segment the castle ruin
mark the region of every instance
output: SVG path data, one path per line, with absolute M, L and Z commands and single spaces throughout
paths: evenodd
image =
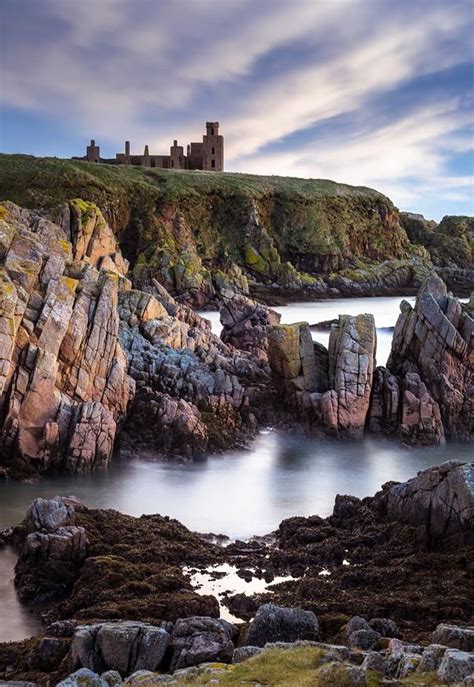
M 189 170 L 224 171 L 224 138 L 219 133 L 219 122 L 206 122 L 206 132 L 203 136 L 202 142 L 191 142 L 187 147 L 185 156 L 183 146 L 179 146 L 177 140 L 173 141 L 169 155 L 151 155 L 147 144 L 142 155 L 130 154 L 130 142 L 126 140 L 124 151 L 116 154 L 115 158 L 108 159 L 100 157 L 100 148 L 93 139 L 86 149 L 86 155 L 81 158 L 72 158 L 85 160 L 90 162 L 117 165 L 128 165 L 155 168 Z

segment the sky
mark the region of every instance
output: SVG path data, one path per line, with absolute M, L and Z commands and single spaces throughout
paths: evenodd
M 183 144 L 201 139 L 205 120 L 219 120 L 225 140 L 226 171 L 322 178 L 375 188 L 389 196 L 398 207 L 438 220 L 445 214 L 473 214 L 474 0 L 0 0 L 0 151 L 66 157 L 83 154 L 88 140 L 95 137 L 103 157 L 113 157 L 130 139 L 133 152 L 139 153 L 147 143 L 152 154 L 164 154 L 175 137 Z

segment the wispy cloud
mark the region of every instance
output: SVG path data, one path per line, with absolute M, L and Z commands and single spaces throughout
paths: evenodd
M 2 0 L 3 28 L 1 55 L 3 103 L 11 110 L 44 117 L 85 138 L 95 136 L 112 153 L 128 137 L 139 150 L 147 142 L 155 152 L 166 150 L 171 138 L 195 139 L 205 119 L 221 119 L 226 134 L 227 169 L 265 173 L 328 177 L 351 183 L 372 185 L 393 196 L 396 203 L 436 210 L 427 200 L 428 193 L 456 209 L 470 203 L 466 169 L 453 170 L 452 157 L 472 149 L 472 136 L 468 129 L 473 75 L 465 66 L 473 61 L 471 34 L 474 8 L 470 0 L 334 0 L 225 0 L 80 0 Z M 5 119 L 6 134 L 14 122 Z M 28 136 L 35 153 L 33 132 Z

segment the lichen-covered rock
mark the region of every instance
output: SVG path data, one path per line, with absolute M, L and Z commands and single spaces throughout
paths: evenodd
M 472 420 L 474 416 L 474 365 L 473 344 L 474 322 L 469 306 L 463 307 L 457 298 L 448 293 L 444 283 L 434 272 L 423 284 L 413 309 L 405 300 L 401 306 L 402 312 L 395 327 L 391 353 L 387 366 L 391 373 L 404 378 L 409 373 L 416 373 L 427 390 L 421 392 L 427 400 L 419 403 L 419 414 L 423 413 L 429 425 L 437 421 L 436 403 L 440 412 L 445 435 L 451 439 L 468 440 L 474 438 L 474 426 Z M 440 432 L 434 434 L 436 441 Z
M 461 544 L 474 544 L 474 463 L 463 463 L 459 461 L 450 461 L 438 466 L 434 466 L 418 473 L 416 477 L 401 484 L 390 487 L 382 496 L 383 507 L 390 518 L 409 523 L 417 527 L 420 538 L 432 544 L 443 545 L 456 543 Z M 441 643 L 440 638 L 436 635 L 436 642 Z M 450 633 L 446 629 L 446 637 Z
M 327 370 L 322 371 L 318 377 L 314 347 L 308 323 L 298 323 L 289 325 L 275 325 L 269 329 L 268 335 L 269 349 L 269 361 L 274 375 L 275 383 L 290 396 L 302 391 L 314 392 L 318 390 L 321 384 L 321 375 L 327 376 Z
M 372 315 L 364 315 L 350 316 L 344 315 L 339 317 L 339 322 L 337 326 L 332 328 L 329 341 L 329 380 L 330 388 L 335 390 L 337 401 L 337 422 L 338 432 L 342 437 L 359 438 L 363 436 L 369 406 L 375 362 L 376 336 L 374 319 Z
M 277 606 L 272 603 L 260 606 L 251 624 L 245 640 L 245 645 L 263 647 L 268 643 L 275 642 L 293 642 L 299 640 L 311 640 L 316 641 L 320 638 L 318 620 L 313 612 L 297 608 L 286 608 Z
M 86 668 L 83 668 L 76 671 L 60 682 L 59 682 L 57 687 L 108 687 L 108 683 L 104 680 L 96 673 Z
M 80 212 L 68 226 L 68 239 L 62 228 L 31 211 L 21 211 L 12 204 L 6 202 L 3 222 L 9 227 L 11 241 L 5 246 L 0 272 L 0 403 L 2 410 L 0 445 L 4 462 L 12 462 L 12 472 L 24 475 L 61 469 L 73 472 L 84 472 L 109 461 L 117 426 L 123 422 L 135 386 L 126 373 L 125 359 L 117 339 L 119 317 L 117 307 L 122 269 L 96 271 L 102 259 L 113 249 L 118 263 L 122 260 L 112 233 L 96 207 L 87 220 L 87 228 L 83 226 Z M 85 233 L 89 238 L 81 248 Z M 104 231 L 108 239 L 102 241 Z
M 364 671 L 361 667 L 339 662 L 330 662 L 317 669 L 315 674 L 318 685 L 338 685 L 338 687 L 365 687 L 366 683 Z
M 470 652 L 461 651 L 457 649 L 448 649 L 445 653 L 438 670 L 437 675 L 440 680 L 450 684 L 459 683 L 474 672 L 474 653 Z
M 184 619 L 178 619 L 171 635 L 171 661 L 170 670 L 174 671 L 181 668 L 185 668 L 209 661 L 231 662 L 234 650 L 233 640 L 237 638 L 237 629 L 230 623 L 224 620 L 204 617 L 191 617 Z
M 118 623 L 105 623 L 79 627 L 74 634 L 70 649 L 69 660 L 71 671 L 81 667 L 87 668 L 100 673 L 107 670 L 115 670 L 124 677 L 138 670 L 158 670 L 162 664 L 170 639 L 169 633 L 163 628 L 136 622 L 120 622 Z

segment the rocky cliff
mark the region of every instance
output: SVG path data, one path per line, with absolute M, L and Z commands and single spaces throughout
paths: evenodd
M 452 259 L 447 266 L 443 250 L 430 249 L 426 238 L 407 231 L 391 201 L 375 190 L 316 180 L 104 166 L 86 162 L 1 155 L 0 160 L 0 200 L 11 200 L 25 207 L 61 212 L 62 204 L 79 197 L 96 204 L 116 235 L 123 255 L 130 261 L 135 285 L 142 290 L 157 280 L 174 296 L 194 306 L 214 305 L 222 289 L 228 287 L 245 294 L 250 290 L 261 299 L 316 297 L 321 296 L 390 294 L 416 291 L 434 262 L 450 274 L 456 272 L 456 288 L 466 291 L 473 287 L 472 259 L 464 252 L 451 251 Z M 457 269 L 456 255 L 461 256 Z
M 212 334 L 210 323 L 171 295 L 151 270 L 144 276 L 128 266 L 113 230 L 98 207 L 90 201 L 74 199 L 49 211 L 25 210 L 8 201 L 0 207 L 0 435 L 1 464 L 14 476 L 26 477 L 54 471 L 85 472 L 108 464 L 119 436 L 122 451 L 158 453 L 167 457 L 201 458 L 211 451 L 228 449 L 252 438 L 259 423 L 303 427 L 307 432 L 361 440 L 367 431 L 396 436 L 405 444 L 438 444 L 448 439 L 469 440 L 473 438 L 473 320 L 472 301 L 462 306 L 433 271 L 423 283 L 414 308 L 404 302 L 395 331 L 388 369 L 375 367 L 376 343 L 375 325 L 372 315 L 341 316 L 331 332 L 328 350 L 312 341 L 308 324 L 280 325 L 278 313 L 238 292 L 240 287 L 220 289 L 222 339 Z

